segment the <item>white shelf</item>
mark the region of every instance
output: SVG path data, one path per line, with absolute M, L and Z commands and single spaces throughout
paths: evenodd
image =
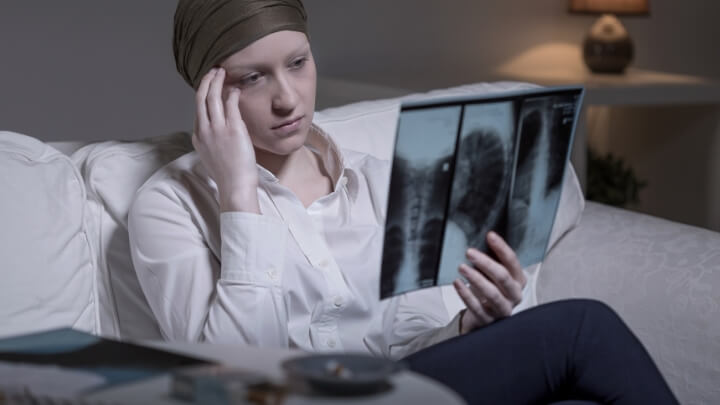
M 527 73 L 516 72 L 509 74 L 501 74 L 502 77 L 511 80 L 525 81 L 548 86 L 554 85 L 581 84 L 586 87 L 586 104 L 593 105 L 616 105 L 620 106 L 643 105 L 712 104 L 720 103 L 720 81 L 701 77 L 660 72 L 630 68 L 623 74 L 595 74 L 583 69 L 559 69 L 537 70 Z
M 720 152 L 720 80 L 701 77 L 630 68 L 625 74 L 594 74 L 578 63 L 569 63 L 578 60 L 576 52 L 560 47 L 554 56 L 563 64 L 547 62 L 547 49 L 542 59 L 534 54 L 504 66 L 498 72 L 498 79 L 525 81 L 547 86 L 574 84 L 584 85 L 586 89 L 584 105 L 586 110 L 579 123 L 572 159 L 583 188 L 585 184 L 587 162 L 585 153 L 589 137 L 600 150 L 611 150 L 627 157 L 649 183 L 637 210 L 669 219 L 720 231 L 720 162 L 716 158 Z M 625 107 L 641 107 L 633 112 L 623 112 Z

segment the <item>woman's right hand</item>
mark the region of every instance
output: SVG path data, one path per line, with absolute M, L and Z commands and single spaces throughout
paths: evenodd
M 214 68 L 203 77 L 196 94 L 196 111 L 195 132 L 192 138 L 193 145 L 199 156 L 202 163 L 217 185 L 221 212 L 232 211 L 260 212 L 257 195 L 258 175 L 254 150 L 248 131 L 240 113 L 239 106 L 240 88 L 229 88 L 223 101 L 223 86 L 226 72 L 221 68 Z

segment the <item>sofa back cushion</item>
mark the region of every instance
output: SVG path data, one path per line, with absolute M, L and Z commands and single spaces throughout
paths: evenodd
M 87 189 L 88 209 L 97 225 L 98 272 L 99 280 L 98 298 L 100 302 L 100 324 L 103 335 L 134 339 L 160 339 L 162 335 L 141 289 L 131 261 L 127 228 L 127 216 L 136 191 L 156 170 L 192 149 L 189 135 L 184 132 L 132 142 L 112 141 L 90 144 L 73 153 L 72 158 L 80 169 Z
M 81 176 L 69 158 L 51 147 L 31 137 L 11 132 L 0 131 L 0 225 L 3 229 L 0 233 L 0 337 L 59 327 L 72 327 L 92 333 L 99 332 L 96 292 L 95 262 L 85 201 L 86 195 Z

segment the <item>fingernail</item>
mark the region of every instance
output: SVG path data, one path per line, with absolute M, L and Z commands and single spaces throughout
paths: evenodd
M 494 231 L 490 231 L 488 234 L 488 239 L 493 242 L 497 241 L 498 239 L 498 235 Z

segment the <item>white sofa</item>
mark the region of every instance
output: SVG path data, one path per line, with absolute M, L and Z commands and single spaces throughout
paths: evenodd
M 153 339 L 162 338 L 139 288 L 130 261 L 127 236 L 127 212 L 135 190 L 159 167 L 192 149 L 188 134 L 180 133 L 139 141 L 74 142 L 44 143 L 31 137 L 10 132 L 0 132 L 0 319 L 0 337 L 61 326 L 71 326 L 94 333 L 130 339 Z M 720 234 L 585 201 L 571 169 L 566 175 L 560 209 L 555 222 L 550 250 L 544 264 L 527 269 L 531 282 L 525 296 L 524 307 L 568 297 L 589 297 L 603 300 L 617 310 L 644 343 L 683 404 L 720 404 L 720 295 L 714 289 L 720 286 Z M 362 102 L 317 112 L 315 122 L 330 132 L 340 145 L 386 158 L 390 157 L 400 97 Z M 465 93 L 484 93 L 531 87 L 521 83 L 482 83 L 406 96 L 412 98 Z M 459 302 L 451 289 L 445 289 L 449 310 L 456 310 Z

